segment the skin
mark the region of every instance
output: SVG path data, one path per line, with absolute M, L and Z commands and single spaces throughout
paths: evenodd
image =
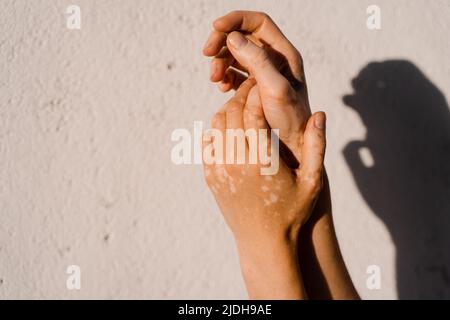
M 206 180 L 212 191 L 224 217 L 235 237 L 241 263 L 242 271 L 250 297 L 254 299 L 303 299 L 307 297 L 297 257 L 297 238 L 300 229 L 310 217 L 316 199 L 321 189 L 323 162 L 325 151 L 325 114 L 321 112 L 311 117 L 307 123 L 302 142 L 298 141 L 298 149 L 302 151 L 303 156 L 302 161 L 304 165 L 297 169 L 292 169 L 282 162 L 276 175 L 264 176 L 260 174 L 261 164 L 208 164 L 204 166 Z M 252 104 L 253 99 L 247 99 L 257 93 L 254 79 L 249 79 L 240 85 L 235 96 L 213 117 L 212 128 L 221 131 L 224 138 L 226 129 L 269 129 L 268 125 L 260 110 L 259 104 Z M 206 136 L 204 140 L 204 150 L 214 148 L 213 140 Z M 225 156 L 230 150 L 224 147 Z M 247 140 L 246 149 L 247 154 L 249 140 Z
M 213 29 L 202 51 L 207 56 L 212 57 L 210 79 L 218 84 L 220 90 L 225 92 L 236 88 L 241 101 L 240 87 L 248 81 L 257 82 L 248 90 L 244 110 L 251 109 L 252 113 L 264 118 L 268 127 L 280 129 L 280 140 L 285 147 L 280 150 L 284 166 L 296 172 L 308 165 L 308 150 L 305 146 L 309 123 L 316 115 L 311 117 L 306 83 L 301 55 L 266 14 L 246 11 L 234 11 L 216 20 L 213 25 Z M 324 173 L 323 186 L 316 203 L 309 215 L 304 215 L 290 231 L 288 247 L 295 246 L 300 286 L 304 292 L 295 298 L 308 297 L 315 299 L 355 299 L 359 298 L 350 278 L 340 252 L 333 225 L 331 203 L 328 179 Z M 247 245 L 243 247 L 255 247 L 262 251 L 266 242 L 269 249 L 273 248 L 273 243 L 264 237 L 254 241 L 256 245 Z M 249 198 L 249 186 L 245 187 L 239 201 L 240 208 L 244 207 Z M 237 239 L 247 233 L 252 233 L 253 225 L 249 225 L 240 229 Z M 291 195 L 291 190 L 283 184 L 282 193 Z M 267 290 L 267 297 L 274 298 L 277 291 Z M 246 249 L 239 252 L 250 252 L 248 256 L 257 255 L 254 250 Z M 256 179 L 252 181 L 255 188 L 261 188 L 260 182 Z M 226 202 L 231 206 L 235 198 L 230 197 Z M 249 289 L 250 297 L 261 296 L 255 293 Z M 291 240 L 295 235 L 298 241 L 293 245 Z M 314 194 L 310 194 L 312 202 L 317 199 Z M 295 203 L 299 199 L 285 199 Z M 252 281 L 266 281 L 261 277 Z M 241 253 L 241 261 L 247 260 Z M 258 272 L 252 269 L 253 275 Z M 267 235 L 268 239 L 274 235 Z M 234 213 L 238 215 L 239 209 Z M 251 215 L 260 214 L 256 212 Z

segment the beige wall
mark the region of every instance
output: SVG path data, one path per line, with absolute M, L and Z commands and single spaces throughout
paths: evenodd
M 0 298 L 246 298 L 232 239 L 209 192 L 204 185 L 200 166 L 174 166 L 170 160 L 171 132 L 178 127 L 192 129 L 194 119 L 208 121 L 226 99 L 208 81 L 208 61 L 201 56 L 201 49 L 213 19 L 235 8 L 267 11 L 304 55 L 312 107 L 327 111 L 329 120 L 327 166 L 332 185 L 334 210 L 337 230 L 344 256 L 355 284 L 364 298 L 397 298 L 397 285 L 410 289 L 411 295 L 449 296 L 448 284 L 444 287 L 449 251 L 439 233 L 448 221 L 443 210 L 437 222 L 430 226 L 415 215 L 411 230 L 405 233 L 399 223 L 404 220 L 406 231 L 410 221 L 407 215 L 399 214 L 399 219 L 386 219 L 386 214 L 409 210 L 403 205 L 408 199 L 395 200 L 392 193 L 408 198 L 409 193 L 389 191 L 390 180 L 371 191 L 379 195 L 373 202 L 356 181 L 342 151 L 353 140 L 364 140 L 370 129 L 357 112 L 343 104 L 342 97 L 352 92 L 351 81 L 369 62 L 397 59 L 407 60 L 419 68 L 448 100 L 450 94 L 449 31 L 450 7 L 448 1 L 193 1 L 173 1 L 1 0 L 0 8 L 0 234 Z M 366 28 L 366 7 L 374 2 L 382 9 L 382 30 L 372 32 Z M 71 264 L 80 265 L 82 273 L 82 289 L 71 291 L 66 288 L 66 267 Z M 67 30 L 65 10 L 70 3 L 81 6 L 82 30 Z M 366 267 L 373 264 L 381 266 L 382 286 L 380 290 L 367 290 L 366 285 Z M 388 164 L 380 179 L 395 176 Z M 436 264 L 421 264 L 425 251 Z M 392 207 L 378 205 L 380 198 L 392 200 Z M 417 274 L 421 280 L 404 278 L 398 285 L 402 275 Z M 417 231 L 420 236 L 416 241 L 419 248 L 408 240 Z M 405 89 L 400 96 L 415 95 L 418 91 Z M 448 107 L 444 102 L 439 114 L 448 115 Z M 407 254 L 399 271 L 397 258 Z M 424 219 L 432 219 L 434 212 L 424 212 Z M 410 199 L 420 206 L 426 199 Z M 430 287 L 421 287 L 430 280 Z M 386 95 L 395 100 L 396 94 Z M 436 172 L 428 178 L 436 179 Z

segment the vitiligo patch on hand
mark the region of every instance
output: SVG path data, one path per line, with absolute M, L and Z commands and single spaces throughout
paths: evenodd
M 229 186 L 230 192 L 234 194 L 235 192 L 236 194 L 236 188 L 235 186 L 232 178 L 230 178 L 229 181 Z
M 225 168 L 222 166 L 217 166 L 215 169 L 216 175 L 220 183 L 224 183 L 227 182 L 227 178 L 229 178 L 229 175 Z
M 272 193 L 270 193 L 269 198 L 265 198 L 264 201 L 264 205 L 266 206 L 270 206 L 272 204 L 276 203 L 278 200 L 278 196 L 276 194 Z

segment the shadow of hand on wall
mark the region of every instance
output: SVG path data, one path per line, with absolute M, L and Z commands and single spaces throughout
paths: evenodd
M 376 215 L 383 221 L 390 233 L 396 249 L 396 271 L 398 295 L 400 299 L 411 299 L 450 298 L 450 117 L 449 108 L 443 95 L 413 63 L 402 60 L 392 60 L 367 65 L 352 82 L 354 93 L 343 97 L 344 103 L 358 113 L 367 129 L 366 139 L 362 141 L 352 141 L 345 148 L 343 152 L 361 194 Z

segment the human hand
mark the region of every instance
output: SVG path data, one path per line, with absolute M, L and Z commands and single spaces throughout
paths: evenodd
M 311 213 L 316 198 L 321 188 L 323 164 L 325 149 L 325 114 L 320 112 L 311 117 L 307 123 L 302 141 L 297 141 L 297 148 L 302 151 L 302 166 L 297 169 L 291 169 L 281 161 L 278 172 L 271 176 L 264 176 L 260 174 L 261 163 L 255 164 L 216 164 L 205 164 L 205 174 L 206 180 L 214 195 L 227 223 L 238 241 L 252 242 L 267 239 L 285 239 L 296 240 L 299 228 L 308 218 Z M 226 130 L 242 130 L 242 132 L 268 130 L 269 126 L 260 108 L 258 89 L 253 80 L 249 78 L 238 89 L 236 93 L 214 117 L 212 121 L 212 128 L 220 131 L 223 137 L 227 137 Z M 214 144 L 206 139 L 204 143 L 204 150 L 214 148 Z M 246 139 L 245 152 L 249 154 L 250 139 Z M 268 146 L 259 143 L 257 148 L 266 147 L 270 148 L 271 140 L 268 136 Z M 222 153 L 225 159 L 227 153 L 231 151 L 225 148 Z M 227 147 L 227 142 L 223 141 L 222 145 Z
M 289 167 L 294 169 L 308 162 L 302 148 L 308 140 L 303 135 L 308 119 L 311 115 L 306 84 L 301 55 L 286 38 L 268 16 L 262 13 L 237 11 L 215 20 L 214 29 L 205 45 L 203 52 L 207 56 L 214 57 L 211 64 L 211 80 L 218 83 L 220 89 L 225 92 L 239 87 L 247 78 L 256 78 L 257 84 L 250 90 L 244 110 L 244 120 L 248 109 L 252 109 L 253 114 L 267 119 L 266 126 L 280 129 L 280 137 L 289 150 L 280 150 L 284 161 Z M 251 232 L 256 239 L 260 233 L 260 241 L 248 241 L 238 245 L 244 277 L 251 297 L 274 297 L 297 298 L 306 296 L 305 290 L 292 291 L 289 284 L 302 283 L 301 273 L 306 272 L 308 295 L 317 298 L 357 299 L 358 295 L 353 285 L 340 252 L 333 226 L 331 210 L 331 203 L 328 181 L 324 179 L 324 188 L 315 206 L 313 215 L 302 228 L 300 239 L 301 248 L 296 256 L 287 247 L 293 247 L 291 239 L 288 244 L 280 245 L 278 240 L 279 236 L 269 237 L 267 232 Z M 239 215 L 243 210 L 234 211 L 229 208 L 235 205 L 240 210 L 239 202 L 245 203 L 245 198 L 234 201 L 223 200 L 223 212 L 230 225 L 237 225 L 236 230 L 253 228 L 252 222 L 257 222 L 258 227 L 253 230 L 265 230 L 260 226 L 277 224 L 270 211 L 262 210 L 265 214 L 252 221 L 248 214 L 241 223 Z M 268 194 L 263 192 L 261 198 L 261 181 L 255 180 L 255 189 L 245 186 L 255 194 L 255 198 L 266 199 Z M 244 45 L 238 48 L 232 45 L 233 39 L 244 40 Z M 291 261 L 291 268 L 285 268 L 283 272 L 277 267 L 283 267 L 282 261 Z M 288 188 L 283 193 L 291 193 L 293 183 L 287 183 Z M 288 239 L 295 235 L 295 226 L 289 233 Z M 278 281 L 272 278 L 278 275 L 287 275 Z M 301 263 L 302 272 L 298 266 L 294 264 L 292 259 Z M 298 276 L 289 272 L 294 268 L 298 269 Z M 225 193 L 222 199 L 232 198 L 232 195 Z M 278 234 L 285 234 L 287 228 L 281 228 Z M 276 195 L 280 200 L 285 198 L 279 196 L 275 185 Z M 279 176 L 286 170 L 282 166 Z M 245 234 L 243 230 L 233 233 Z M 297 175 L 293 175 L 293 180 L 298 180 Z M 268 217 L 274 220 L 263 220 Z
M 222 92 L 237 88 L 247 77 L 243 72 L 256 79 L 259 93 L 265 117 L 270 127 L 280 129 L 280 140 L 287 146 L 300 163 L 301 151 L 298 147 L 298 141 L 302 140 L 306 123 L 311 114 L 309 104 L 306 84 L 301 55 L 283 34 L 267 14 L 248 11 L 234 11 L 216 20 L 213 25 L 214 29 L 211 33 L 203 50 L 204 55 L 214 57 L 211 63 L 211 81 L 218 82 Z
M 293 170 L 280 161 L 278 172 L 271 176 L 262 176 L 260 170 L 262 163 L 226 164 L 204 162 L 205 179 L 213 193 L 223 215 L 235 238 L 240 256 L 242 272 L 251 298 L 262 299 L 301 299 L 306 297 L 297 256 L 297 239 L 299 230 L 311 214 L 316 199 L 321 190 L 323 163 L 325 148 L 325 114 L 318 113 L 309 118 L 301 146 L 303 160 L 301 168 Z M 242 132 L 270 130 L 261 110 L 258 91 L 253 79 L 249 79 L 241 84 L 236 93 L 214 117 L 212 121 L 212 128 L 221 132 L 220 137 L 228 138 L 227 131 L 236 129 Z M 227 157 L 228 152 L 233 152 L 233 158 L 238 156 L 233 144 L 233 150 L 228 149 L 227 141 L 217 144 L 218 136 L 211 137 L 205 136 L 203 140 L 203 155 L 208 149 L 214 153 L 221 153 L 223 158 Z M 267 148 L 273 151 L 271 144 L 276 143 L 268 138 L 268 144 L 259 142 L 257 148 Z M 245 144 L 245 154 L 248 155 L 251 148 L 251 139 L 246 139 Z M 222 146 L 224 150 L 213 149 Z

